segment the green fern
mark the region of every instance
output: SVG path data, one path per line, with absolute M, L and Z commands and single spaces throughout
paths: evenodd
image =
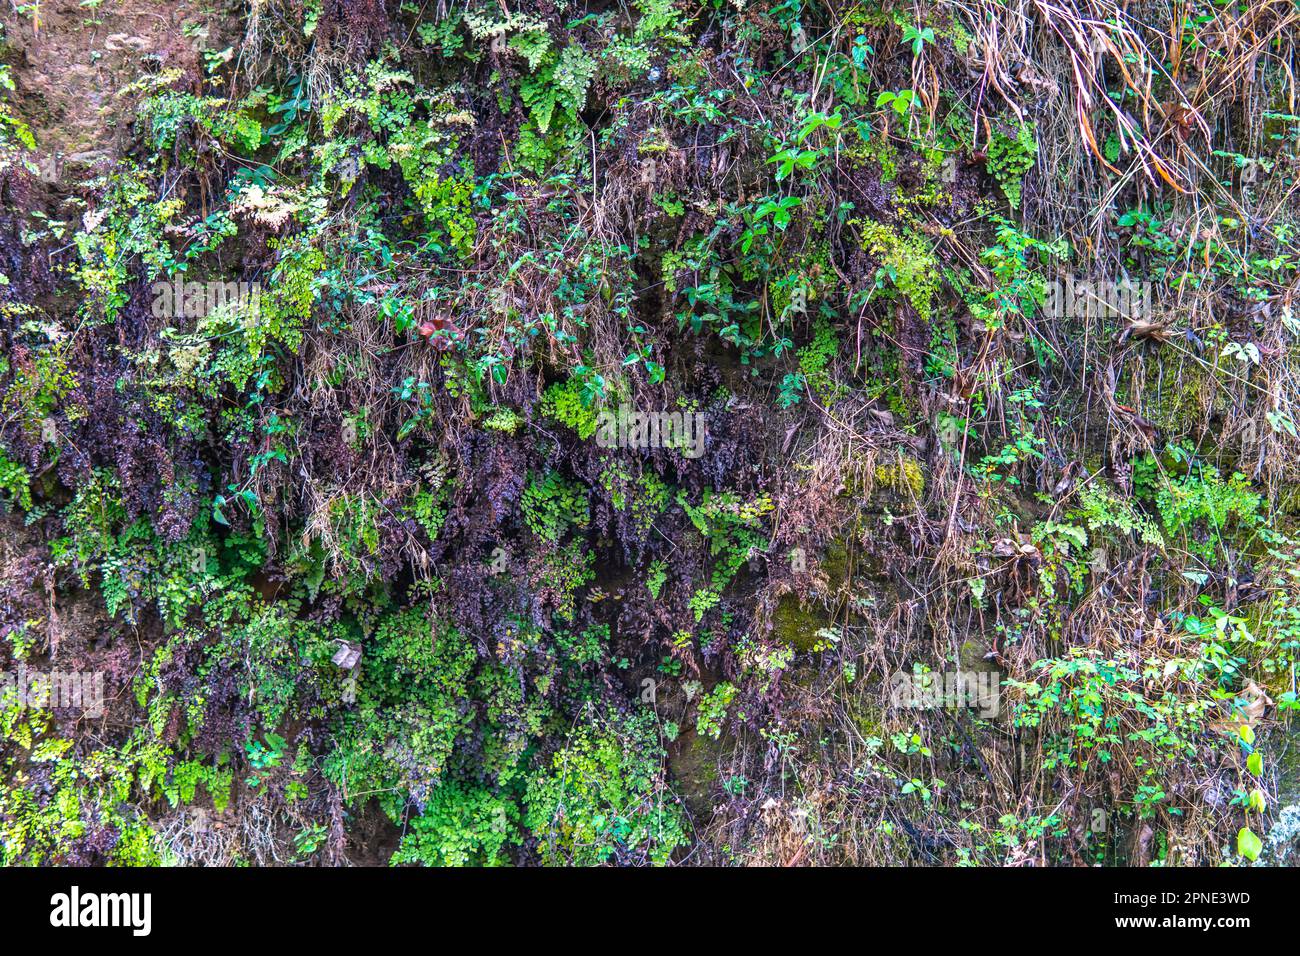
M 596 62 L 579 46 L 573 43 L 558 54 L 549 51 L 542 59 L 542 66 L 521 81 L 520 94 L 524 104 L 529 110 L 540 132 L 547 133 L 558 112 L 566 119 L 573 120 L 585 104 L 587 90 L 596 71 Z

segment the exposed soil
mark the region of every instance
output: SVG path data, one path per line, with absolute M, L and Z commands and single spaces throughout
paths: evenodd
M 119 91 L 143 76 L 164 69 L 193 69 L 199 61 L 193 43 L 185 34 L 207 29 L 207 16 L 197 3 L 124 0 L 88 9 L 72 1 L 40 5 L 39 17 L 10 17 L 6 23 L 6 59 L 15 69 L 19 110 L 34 133 L 42 155 L 42 179 L 49 183 L 67 180 L 69 175 L 122 155 L 129 145 L 130 112 L 123 110 Z

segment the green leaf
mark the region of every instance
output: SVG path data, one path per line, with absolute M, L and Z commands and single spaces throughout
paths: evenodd
M 1263 847 L 1261 839 L 1252 832 L 1249 827 L 1242 827 L 1238 834 L 1237 848 L 1240 855 L 1252 862 L 1257 860 Z

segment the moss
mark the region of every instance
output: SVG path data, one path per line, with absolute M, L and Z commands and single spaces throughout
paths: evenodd
M 973 38 L 965 28 L 960 19 L 954 15 L 949 26 L 936 29 L 937 34 L 941 37 L 951 41 L 958 54 L 965 56 L 970 48 Z
M 1280 490 L 1277 497 L 1276 506 L 1283 513 L 1289 515 L 1300 515 L 1300 485 L 1291 485 Z
M 902 495 L 919 498 L 923 494 L 925 487 L 925 476 L 921 464 L 914 458 L 900 454 L 896 462 L 877 465 L 874 471 L 874 478 L 877 485 Z
M 985 657 L 991 651 L 991 645 L 982 638 L 972 637 L 965 640 L 959 649 L 956 662 L 960 670 L 967 671 L 974 671 L 997 672 L 997 666 Z
M 884 711 L 877 707 L 865 707 L 854 714 L 853 719 L 854 725 L 864 739 L 885 736 Z M 882 698 L 886 692 L 882 691 Z
M 1161 430 L 1176 436 L 1185 436 L 1199 431 L 1208 415 L 1217 406 L 1223 411 L 1222 393 L 1218 389 L 1212 373 L 1193 362 L 1185 361 L 1170 350 L 1160 349 L 1152 355 L 1151 367 L 1145 369 L 1146 382 L 1137 403 L 1130 400 L 1127 404 L 1136 406 L 1143 417 Z M 1132 393 L 1132 379 L 1126 382 L 1127 392 Z
M 671 139 L 661 128 L 655 127 L 648 130 L 637 146 L 637 153 L 641 156 L 649 156 L 666 154 L 671 147 Z
M 1287 746 L 1284 738 L 1275 742 L 1282 746 L 1269 746 L 1271 754 L 1276 754 L 1275 761 L 1277 769 L 1277 792 L 1279 803 L 1285 805 L 1294 805 L 1300 802 L 1300 749 L 1293 745 Z M 1290 690 L 1289 685 L 1284 690 Z M 1274 701 L 1279 698 L 1273 696 Z M 1271 739 L 1270 744 L 1275 743 Z
M 717 741 L 692 730 L 686 730 L 669 750 L 668 759 L 669 767 L 675 787 L 690 811 L 698 817 L 708 818 L 713 808 L 713 793 L 718 781 L 718 762 L 734 747 L 734 743 L 725 734 Z
M 850 555 L 845 538 L 836 538 L 828 545 L 825 556 L 820 563 L 820 569 L 827 579 L 829 592 L 833 594 L 841 592 L 849 585 L 851 568 Z
M 795 595 L 787 594 L 781 598 L 773 615 L 773 636 L 780 642 L 801 652 L 811 652 L 819 643 L 818 632 L 832 624 L 831 617 L 822 609 L 805 607 Z

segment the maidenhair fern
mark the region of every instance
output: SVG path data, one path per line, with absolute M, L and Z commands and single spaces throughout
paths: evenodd
M 596 62 L 576 44 L 572 44 L 558 54 L 548 53 L 542 58 L 542 66 L 521 82 L 520 95 L 542 134 L 547 132 L 558 113 L 571 120 L 584 106 L 588 87 L 595 73 Z
M 1014 138 L 998 132 L 993 135 L 987 150 L 987 168 L 1000 185 L 1010 205 L 1014 208 L 1020 206 L 1021 192 L 1021 178 L 1035 164 L 1038 148 L 1031 125 L 1020 123 Z

